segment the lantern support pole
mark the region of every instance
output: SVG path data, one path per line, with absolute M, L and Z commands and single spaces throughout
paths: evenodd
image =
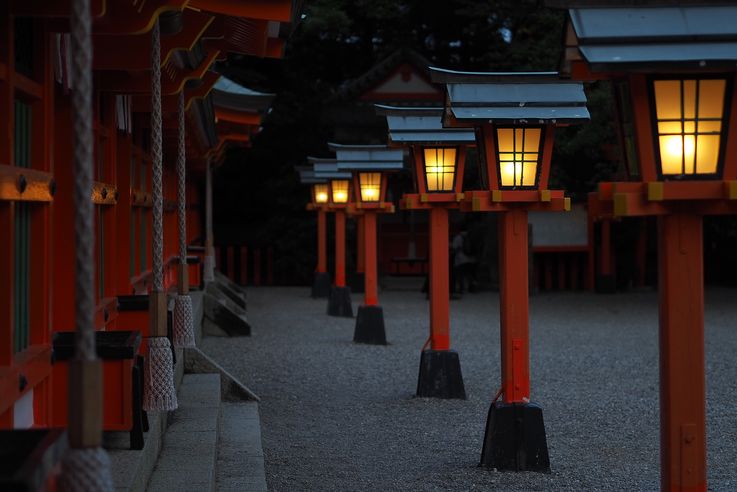
M 352 278 L 351 285 L 352 291 L 358 293 L 365 292 L 366 251 L 365 250 L 365 215 L 358 215 L 356 218 L 356 234 L 357 238 L 356 245 L 356 270 Z
M 340 208 L 335 210 L 335 275 L 334 284 L 331 289 L 328 303 L 327 314 L 332 316 L 353 317 L 353 313 L 351 301 L 351 289 L 346 285 L 345 264 L 345 231 L 346 213 L 344 209 Z
M 318 206 L 317 213 L 317 241 L 318 257 L 317 266 L 313 278 L 313 283 L 311 293 L 311 298 L 327 298 L 330 292 L 330 278 L 327 269 L 327 228 L 326 217 L 327 213 L 324 208 Z
M 705 406 L 704 315 L 702 217 L 696 214 L 678 212 L 658 218 L 659 264 L 659 293 L 660 315 L 659 342 L 660 358 L 661 490 L 706 490 L 706 427 Z
M 430 335 L 429 339 L 430 349 L 422 351 L 418 381 L 417 396 L 422 397 L 455 398 L 466 399 L 458 353 L 450 349 L 450 335 L 449 303 L 450 297 L 449 274 L 449 247 L 448 210 L 440 205 L 430 208 L 430 273 L 429 286 L 430 308 Z
M 362 343 L 386 345 L 386 338 L 383 311 L 378 301 L 378 276 L 377 253 L 377 212 L 373 210 L 366 210 L 362 216 L 363 232 L 362 237 L 364 256 L 364 304 L 358 308 L 353 342 Z
M 499 214 L 499 248 L 500 294 L 501 382 L 502 401 L 492 402 L 488 417 L 480 466 L 515 471 L 549 471 L 550 467 L 546 436 L 541 406 L 530 401 L 529 351 L 528 213 L 525 208 L 512 208 Z

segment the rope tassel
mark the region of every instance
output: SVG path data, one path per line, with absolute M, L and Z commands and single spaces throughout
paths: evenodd
M 193 309 L 192 300 L 189 295 L 176 295 L 175 300 L 173 318 L 173 328 L 174 346 L 180 348 L 195 348 L 195 339 L 193 327 Z
M 177 408 L 176 389 L 174 383 L 173 359 L 170 342 L 166 335 L 166 296 L 163 279 L 163 248 L 162 133 L 161 77 L 160 56 L 160 26 L 157 18 L 152 30 L 151 70 L 152 88 L 151 137 L 153 206 L 152 257 L 153 288 L 150 294 L 149 310 L 150 324 L 149 352 L 146 364 L 146 383 L 144 387 L 144 409 L 148 411 L 169 411 Z
M 185 135 L 184 93 L 180 91 L 178 109 L 178 149 L 177 164 L 178 186 L 177 190 L 178 204 L 179 257 L 180 257 L 179 267 L 178 294 L 175 298 L 173 321 L 174 326 L 173 341 L 175 347 L 195 347 L 195 342 L 192 300 L 188 294 L 189 286 L 188 273 L 186 259 L 187 252 L 186 241 L 187 234 L 186 229 L 186 158 Z
M 143 408 L 147 411 L 171 411 L 177 409 L 178 403 L 173 383 L 174 377 L 172 351 L 170 342 L 167 337 L 153 337 L 148 339 L 149 350 L 145 370 L 146 379 L 144 391 Z

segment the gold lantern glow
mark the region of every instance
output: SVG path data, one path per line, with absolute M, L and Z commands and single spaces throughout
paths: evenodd
M 500 179 L 500 187 L 507 188 L 533 187 L 536 185 L 541 153 L 541 145 L 542 127 L 524 127 L 506 128 L 502 127 L 496 129 L 497 155 L 498 170 Z
M 360 198 L 362 202 L 379 202 L 381 195 L 381 172 L 361 172 L 359 175 L 359 182 Z
M 428 192 L 450 192 L 454 191 L 457 160 L 457 149 L 453 147 L 445 147 L 441 148 L 424 148 L 424 154 L 425 176 Z
M 719 159 L 722 139 L 726 85 L 726 79 L 712 78 L 708 79 L 653 80 L 653 89 L 657 137 L 657 147 L 659 155 L 660 172 L 663 177 L 677 177 L 691 175 L 716 175 L 719 170 Z
M 328 184 L 315 184 L 313 186 L 314 200 L 316 204 L 324 204 L 328 203 L 329 196 L 328 193 Z
M 331 183 L 332 202 L 338 204 L 344 204 L 348 202 L 349 196 L 349 180 L 332 180 Z

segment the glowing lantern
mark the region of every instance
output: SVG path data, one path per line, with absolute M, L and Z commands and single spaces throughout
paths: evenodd
M 344 204 L 348 203 L 349 197 L 349 189 L 350 181 L 341 179 L 339 180 L 333 180 L 330 182 L 332 199 L 332 203 L 337 204 Z

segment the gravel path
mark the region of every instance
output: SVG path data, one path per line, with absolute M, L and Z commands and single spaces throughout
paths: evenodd
M 325 490 L 483 490 L 657 490 L 659 485 L 657 325 L 657 295 L 653 292 L 605 296 L 582 293 L 541 294 L 531 298 L 531 358 L 532 400 L 543 404 L 552 473 L 498 473 L 477 468 L 489 403 L 499 386 L 498 295 L 493 293 L 472 294 L 452 303 L 451 346 L 459 352 L 468 401 L 414 399 L 420 348 L 427 337 L 428 307 L 423 295 L 413 292 L 383 292 L 381 297 L 390 345 L 384 347 L 352 344 L 354 320 L 325 316 L 326 301 L 309 299 L 307 288 L 249 288 L 248 314 L 254 330 L 252 338 L 207 338 L 202 347 L 262 397 L 260 409 L 269 490 L 278 491 Z M 708 435 L 709 487 L 714 490 L 737 491 L 737 290 L 713 289 L 706 292 Z M 361 298 L 354 295 L 354 310 Z

